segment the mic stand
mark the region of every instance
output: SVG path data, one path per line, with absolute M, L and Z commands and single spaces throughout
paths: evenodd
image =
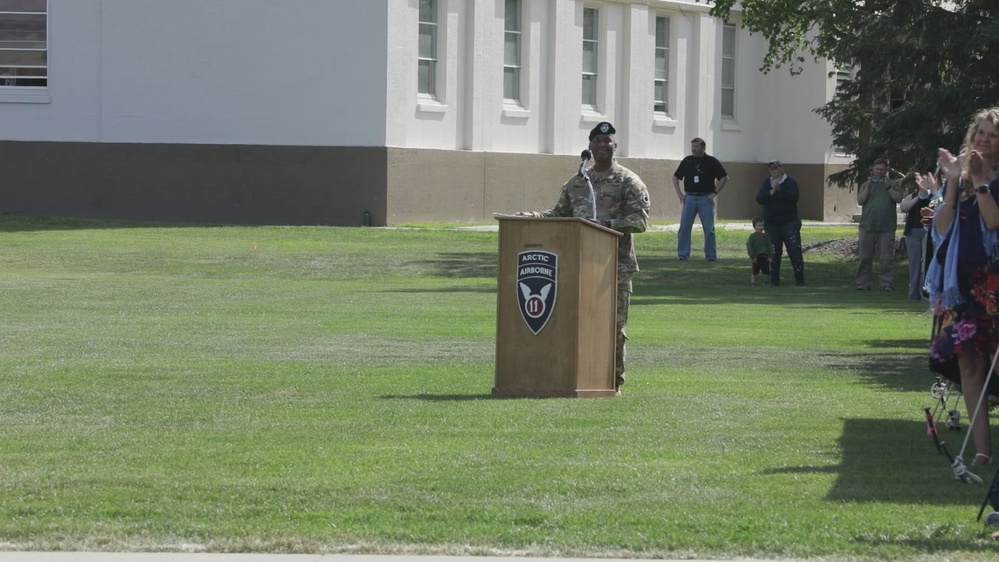
M 588 170 L 584 169 L 585 163 L 584 161 L 580 166 L 579 174 L 585 179 L 589 190 L 589 197 L 591 205 L 591 213 L 590 218 L 595 221 L 597 220 L 595 204 L 595 194 L 591 179 L 589 178 Z

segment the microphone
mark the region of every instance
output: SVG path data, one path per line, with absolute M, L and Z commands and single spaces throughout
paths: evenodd
M 584 169 L 587 162 L 591 157 L 591 152 L 588 150 L 583 150 L 580 157 L 581 159 L 579 167 L 578 175 L 586 180 L 589 192 L 591 207 L 591 214 L 590 218 L 596 219 L 595 196 L 592 183 L 589 177 L 584 173 Z
M 588 150 L 583 150 L 580 157 L 581 161 L 579 166 L 578 175 L 582 176 L 583 174 L 586 163 L 590 160 L 591 156 L 591 152 Z

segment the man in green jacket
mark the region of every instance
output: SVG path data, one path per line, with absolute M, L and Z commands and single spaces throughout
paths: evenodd
M 884 291 L 894 291 L 894 270 L 895 236 L 897 224 L 897 206 L 903 195 L 896 181 L 887 178 L 888 164 L 884 157 L 874 161 L 871 177 L 863 183 L 858 191 L 857 200 L 862 209 L 859 232 L 858 265 L 854 281 L 858 290 L 870 290 L 873 271 L 873 258 L 876 247 L 880 266 L 878 281 Z

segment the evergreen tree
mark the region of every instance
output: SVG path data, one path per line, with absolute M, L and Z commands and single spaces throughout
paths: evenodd
M 760 70 L 768 72 L 784 66 L 793 74 L 799 73 L 808 58 L 828 58 L 840 68 L 853 71 L 853 78 L 842 82 L 834 99 L 815 111 L 831 124 L 835 145 L 856 157 L 848 170 L 830 176 L 830 180 L 843 187 L 867 176 L 870 166 L 877 157 L 889 158 L 893 171 L 911 176 L 911 172 L 934 170 L 937 148 L 960 149 L 973 112 L 999 103 L 999 0 L 741 0 L 742 26 L 768 39 L 769 47 Z M 716 0 L 711 14 L 727 20 L 737 0 Z

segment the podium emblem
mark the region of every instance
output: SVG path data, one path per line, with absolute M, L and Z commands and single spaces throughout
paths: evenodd
M 522 317 L 533 334 L 537 335 L 546 325 L 554 308 L 557 292 L 557 267 L 558 255 L 551 252 L 535 250 L 518 253 L 518 273 L 517 277 L 519 306 Z

